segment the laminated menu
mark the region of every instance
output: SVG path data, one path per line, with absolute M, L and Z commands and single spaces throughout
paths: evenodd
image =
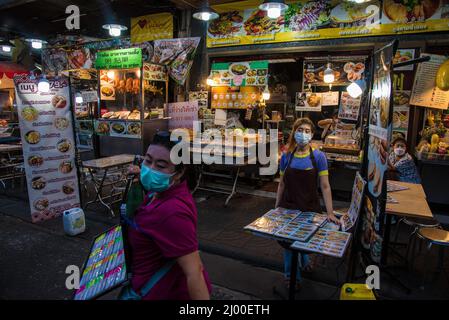
M 289 223 L 276 233 L 275 236 L 292 240 L 305 242 L 318 230 L 318 226 L 311 224 L 303 224 L 296 222 L 292 221 Z
M 405 186 L 400 185 L 391 181 L 387 181 L 387 192 L 395 192 L 399 191 L 408 190 L 409 188 Z
M 311 212 L 303 212 L 293 220 L 295 221 L 294 222 L 300 223 L 313 224 L 319 227 L 320 227 L 324 224 L 327 219 L 327 215 Z
M 244 228 L 246 230 L 273 235 L 288 224 L 291 221 L 297 217 L 300 213 L 300 211 L 284 209 L 282 208 L 277 208 L 267 212 L 263 217 L 259 218 Z
M 348 246 L 350 240 L 351 234 L 346 232 L 334 231 L 319 229 L 315 234 L 308 242 L 302 242 L 298 241 L 294 242 L 291 248 L 299 250 L 314 252 L 334 257 L 341 258 L 343 257 Z

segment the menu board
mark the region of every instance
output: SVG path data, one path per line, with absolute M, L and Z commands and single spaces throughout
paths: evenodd
M 216 86 L 262 86 L 264 87 L 268 85 L 268 61 L 262 61 L 243 62 L 225 63 L 216 63 L 212 64 L 210 75 L 214 81 Z
M 324 83 L 324 72 L 327 67 L 329 62 L 331 63 L 331 69 L 333 70 L 334 78 L 333 86 L 343 85 L 347 85 L 357 80 L 364 79 L 366 66 L 363 58 L 352 57 L 348 56 L 349 57 L 339 57 L 337 61 L 327 61 L 327 58 L 306 58 L 304 62 L 304 87 L 308 85 L 321 86 L 329 86 L 329 83 Z
M 308 242 L 302 242 L 298 241 L 294 242 L 291 248 L 299 250 L 314 252 L 338 258 L 342 258 L 344 255 L 348 246 L 351 237 L 350 233 L 329 230 L 319 229 L 315 234 Z
M 168 112 L 169 122 L 169 130 L 172 130 L 182 128 L 193 129 L 193 125 L 194 121 L 198 121 L 198 102 L 196 101 L 194 102 L 187 102 L 173 103 L 169 103 L 167 108 Z
M 346 219 L 342 225 L 342 231 L 346 231 L 352 228 L 358 218 L 363 201 L 364 193 L 366 182 L 360 174 L 361 173 L 357 172 L 353 187 L 351 199 L 351 204 L 348 213 L 350 219 Z
M 293 221 L 293 222 L 297 223 L 301 223 L 312 224 L 317 226 L 320 227 L 325 223 L 327 219 L 327 215 L 323 214 L 320 214 L 312 212 L 301 212 L 301 214 L 296 217 Z
M 75 294 L 74 300 L 92 300 L 102 295 L 126 281 L 127 277 L 127 273 L 122 228 L 118 225 L 97 237 L 94 241 L 83 271 L 80 283 L 80 287 Z
M 168 78 L 167 67 L 163 65 L 144 63 L 143 66 L 143 78 L 144 80 L 157 81 L 168 81 Z
M 336 106 L 339 104 L 340 92 L 338 91 L 331 91 L 327 92 L 323 92 L 322 95 L 322 106 Z
M 198 103 L 199 108 L 207 108 L 208 106 L 209 91 L 190 91 L 189 94 L 189 102 L 193 102 L 197 101 Z
M 295 110 L 299 112 L 299 111 L 320 112 L 322 111 L 322 94 L 320 93 L 304 92 L 299 92 L 297 93 L 296 94 L 296 105 Z
M 306 241 L 315 233 L 319 226 L 312 224 L 307 224 L 291 221 L 285 226 L 280 230 L 275 233 L 275 236 L 292 240 L 297 241 Z
M 394 92 L 393 97 L 393 132 L 403 132 L 407 137 L 408 128 L 409 124 L 410 110 L 410 99 L 411 91 L 398 91 L 400 90 Z
M 259 218 L 244 228 L 245 230 L 254 231 L 260 233 L 264 233 L 269 235 L 273 235 L 299 215 L 300 211 L 281 208 L 278 208 L 271 210 L 263 216 Z
M 420 57 L 431 56 L 431 61 L 420 63 L 418 66 L 413 87 L 410 104 L 423 107 L 443 109 L 446 110 L 449 105 L 449 91 L 443 91 L 436 87 L 435 82 L 436 75 L 439 68 L 448 58 L 444 56 L 424 53 Z
M 135 121 L 115 121 L 95 120 L 94 126 L 96 134 L 103 136 L 111 136 L 127 138 L 141 138 L 141 134 L 142 128 L 141 122 Z
M 80 206 L 80 202 L 78 180 L 75 163 L 75 148 L 72 113 L 70 108 L 69 81 L 67 77 L 59 77 L 57 80 L 49 77 L 50 89 L 49 93 L 42 93 L 38 91 L 38 79 L 32 79 L 28 76 L 19 76 L 14 78 L 20 128 L 23 147 L 24 161 L 32 219 L 33 223 L 58 217 L 66 210 Z
M 98 51 L 96 55 L 95 66 L 96 69 L 121 69 L 140 68 L 142 65 L 142 48 L 128 48 L 126 49 L 120 49 L 112 50 Z
M 338 116 L 339 119 L 343 119 L 348 120 L 357 121 L 359 117 L 361 102 L 361 96 L 357 98 L 352 98 L 349 94 L 348 92 L 342 92 Z
M 260 102 L 261 95 L 257 87 L 224 87 L 212 87 L 211 94 L 211 105 L 212 109 L 244 109 L 253 108 L 257 107 L 259 100 Z
M 369 120 L 369 142 L 367 145 L 368 162 L 367 160 L 367 183 L 368 187 L 366 204 L 368 209 L 365 210 L 363 223 L 373 233 L 369 235 L 369 242 L 366 248 L 371 250 L 370 254 L 373 261 L 379 263 L 382 250 L 382 229 L 385 212 L 386 186 L 385 172 L 388 168 L 389 146 L 392 133 L 392 104 L 393 100 L 392 75 L 392 62 L 395 51 L 394 42 L 375 52 L 373 62 L 374 66 L 373 85 L 371 96 L 371 100 Z
M 410 1 L 403 0 L 363 1 L 317 0 L 300 0 L 288 2 L 289 8 L 277 19 L 271 19 L 267 16 L 267 12 L 257 9 L 261 2 L 257 0 L 249 0 L 236 3 L 214 5 L 213 8 L 220 14 L 219 18 L 209 23 L 207 33 L 207 47 L 219 47 L 258 44 L 263 43 L 279 43 L 297 41 L 304 41 L 388 35 L 423 33 L 449 30 L 449 5 L 447 1 L 432 0 Z

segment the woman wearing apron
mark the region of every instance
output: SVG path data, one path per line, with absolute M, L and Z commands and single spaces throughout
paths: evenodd
M 315 131 L 315 127 L 312 121 L 307 118 L 300 118 L 294 123 L 293 128 L 288 141 L 288 151 L 282 155 L 280 166 L 281 180 L 278 189 L 277 196 L 276 207 L 299 210 L 305 212 L 322 212 L 319 198 L 318 189 L 320 186 L 322 191 L 325 205 L 329 220 L 335 223 L 339 223 L 333 212 L 332 195 L 328 177 L 328 169 L 327 160 L 325 154 L 319 150 L 312 148 L 310 144 Z M 286 281 L 289 281 L 290 275 L 290 267 L 292 252 L 286 249 L 284 253 L 284 270 Z M 302 266 L 303 270 L 311 271 L 311 267 L 308 256 L 303 254 L 298 265 Z M 298 283 L 300 279 L 300 274 L 298 269 Z

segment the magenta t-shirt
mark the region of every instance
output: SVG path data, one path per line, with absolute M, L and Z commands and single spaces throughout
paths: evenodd
M 158 198 L 148 205 L 150 199 L 146 197 L 142 206 L 137 209 L 135 221 L 139 228 L 152 237 L 151 238 L 129 227 L 128 239 L 131 249 L 131 267 L 133 276 L 131 282 L 133 289 L 139 293 L 143 285 L 170 259 L 175 259 L 197 251 L 198 245 L 196 229 L 197 225 L 197 213 L 194 201 L 185 181 L 160 194 Z M 186 278 L 180 266 L 176 263 L 165 276 L 153 287 L 148 295 L 143 298 L 146 300 L 190 300 Z M 211 287 L 207 273 L 204 269 L 203 273 L 210 293 Z

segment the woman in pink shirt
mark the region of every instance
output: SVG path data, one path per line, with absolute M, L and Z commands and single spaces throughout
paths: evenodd
M 152 286 L 150 292 L 141 298 L 147 300 L 206 300 L 210 298 L 211 288 L 210 282 L 202 264 L 198 249 L 197 232 L 197 210 L 193 199 L 189 191 L 185 177 L 185 168 L 183 164 L 174 165 L 170 158 L 170 151 L 174 144 L 170 139 L 169 132 L 157 133 L 153 142 L 148 148 L 142 167 L 132 169 L 134 173 L 140 173 L 140 179 L 144 188 L 148 193 L 145 197 L 143 204 L 137 209 L 133 223 L 133 227 L 128 228 L 128 242 L 131 254 L 130 263 L 132 275 L 131 286 L 135 293 L 142 295 L 142 289 L 164 268 L 168 271 Z

